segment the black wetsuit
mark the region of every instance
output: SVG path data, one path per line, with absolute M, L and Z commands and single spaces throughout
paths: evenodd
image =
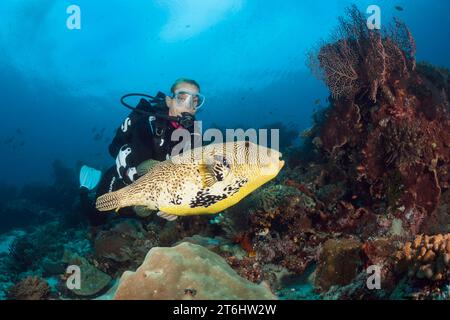
M 195 130 L 194 126 L 190 128 L 184 128 L 175 122 L 155 116 L 154 112 L 168 114 L 168 109 L 165 103 L 165 95 L 159 92 L 156 98 L 157 103 L 151 103 L 147 100 L 141 99 L 136 109 L 152 113 L 152 115 L 146 114 L 136 111 L 132 111 L 117 130 L 115 137 L 109 147 L 109 152 L 116 162 L 116 164 L 106 171 L 103 175 L 97 189 L 96 198 L 106 193 L 118 190 L 133 182 L 137 177 L 136 167 L 141 163 L 146 160 L 152 159 L 160 161 L 164 161 L 170 157 L 172 150 L 180 141 L 172 141 L 171 137 L 175 130 L 187 130 L 191 136 L 189 143 L 194 144 L 194 140 L 199 138 L 198 130 Z M 104 223 L 107 215 L 96 210 L 88 197 L 88 193 L 86 188 L 82 188 L 81 193 L 81 206 L 83 211 L 87 214 L 91 224 L 97 225 Z M 120 211 L 121 214 L 132 214 L 130 210 L 125 208 Z M 185 143 L 189 141 L 181 140 Z

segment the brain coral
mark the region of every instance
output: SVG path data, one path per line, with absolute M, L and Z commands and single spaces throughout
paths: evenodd
M 114 299 L 119 300 L 144 300 L 163 299 L 190 300 L 197 299 L 201 300 L 210 299 L 276 299 L 273 294 L 264 284 L 257 285 L 239 276 L 226 262 L 222 257 L 199 245 L 184 242 L 174 247 L 155 247 L 149 251 L 142 265 L 134 272 L 126 271 L 122 276 L 117 290 Z

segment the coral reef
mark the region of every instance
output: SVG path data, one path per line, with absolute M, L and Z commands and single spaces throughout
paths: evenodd
M 11 266 L 11 270 L 13 270 L 17 273 L 38 268 L 43 264 L 42 260 L 46 257 L 55 261 L 59 261 L 62 256 L 64 248 L 63 243 L 59 242 L 55 242 L 55 239 L 62 238 L 62 233 L 67 233 L 67 231 L 63 231 L 57 222 L 50 222 L 50 223 L 39 226 L 32 232 L 16 238 L 10 247 L 9 252 L 8 261 Z
M 230 244 L 224 239 L 220 237 L 216 237 L 212 238 L 199 235 L 193 235 L 195 236 L 185 238 L 174 244 L 176 245 L 180 244 L 184 242 L 190 242 L 188 243 L 199 245 L 204 247 L 216 253 L 220 252 L 227 249 L 226 245 Z
M 443 189 L 448 189 L 450 150 L 448 142 L 450 130 L 448 96 L 448 71 L 427 66 L 416 67 L 414 56 L 415 49 L 414 40 L 405 25 L 398 21 L 387 31 L 382 33 L 365 29 L 362 14 L 353 6 L 349 11 L 347 20 L 342 18 L 335 42 L 323 45 L 319 52 L 311 53 L 312 67 L 315 71 L 323 70 L 323 76 L 333 95 L 329 109 L 323 122 L 317 130 L 318 149 L 322 151 L 327 179 L 332 183 L 344 182 L 346 194 L 341 197 L 344 217 L 361 214 L 371 220 L 370 224 L 377 225 L 372 213 L 390 215 L 391 222 L 394 217 L 400 219 L 406 235 L 414 235 L 420 232 L 427 218 L 433 218 Z M 352 230 L 359 222 L 353 221 Z M 340 221 L 339 217 L 335 217 L 333 221 Z
M 111 282 L 112 278 L 107 274 L 103 272 L 98 269 L 93 265 L 85 258 L 77 255 L 62 258 L 68 265 L 77 266 L 80 268 L 80 288 L 76 288 L 71 290 L 65 288 L 69 294 L 71 293 L 77 296 L 86 297 L 93 297 L 102 293 L 107 289 Z M 66 274 L 62 278 L 63 282 L 70 275 Z
M 294 197 L 303 195 L 297 189 L 277 184 L 273 184 L 260 188 L 251 194 L 242 201 L 224 212 L 222 224 L 220 223 L 221 228 L 225 231 L 227 236 L 232 238 L 237 234 L 241 234 L 248 231 L 250 227 L 260 229 L 255 232 L 263 232 L 266 228 L 270 227 L 271 222 L 276 216 L 280 215 L 280 208 L 289 204 Z
M 119 222 L 109 229 L 99 231 L 93 242 L 95 261 L 101 265 L 101 268 L 111 274 L 116 274 L 130 268 L 136 268 L 143 260 L 147 252 L 153 247 L 159 244 L 158 235 L 153 231 L 146 231 L 139 221 L 128 219 Z
M 40 278 L 36 277 L 29 276 L 22 280 L 10 288 L 8 292 L 8 299 L 13 300 L 41 300 L 48 299 L 50 295 L 50 288 L 46 281 Z
M 239 258 L 234 255 L 231 255 L 226 258 L 227 263 L 242 277 L 254 283 L 260 283 L 263 279 L 263 273 L 261 268 L 261 264 L 257 261 L 255 257 L 243 257 Z
M 28 231 L 13 232 L 8 240 L 9 246 L 8 251 L 0 256 L 0 271 L 2 271 L 2 276 L 0 276 L 0 295 L 7 293 L 7 288 L 12 284 L 17 284 L 24 278 L 30 276 L 34 276 L 48 280 L 49 278 L 55 279 L 64 276 L 66 266 L 63 257 L 71 252 L 73 254 L 88 255 L 91 250 L 89 242 L 86 238 L 86 231 L 82 229 L 65 229 L 61 221 L 51 221 L 38 226 Z
M 319 255 L 318 264 L 315 277 L 315 285 L 323 290 L 327 290 L 334 285 L 347 285 L 356 277 L 362 264 L 361 255 L 361 242 L 354 239 L 330 239 L 324 243 L 323 247 Z
M 446 233 L 450 231 L 450 189 L 443 192 L 440 198 L 439 204 L 437 208 L 436 213 L 433 218 L 425 222 L 425 229 L 431 234 Z
M 263 265 L 276 264 L 296 273 L 302 273 L 314 258 L 318 245 L 325 235 L 317 234 L 311 228 L 311 218 L 315 213 L 316 202 L 314 196 L 305 188 L 301 188 L 285 185 L 272 184 L 257 190 L 241 203 L 227 210 L 224 214 L 223 220 L 219 225 L 225 233 L 226 237 L 239 244 L 248 253 L 248 258 L 242 260 L 232 256 L 224 255 L 231 264 L 236 267 L 240 274 L 252 281 L 259 281 L 261 271 L 254 267 L 256 261 Z
M 181 300 L 214 299 L 275 299 L 273 293 L 263 285 L 256 285 L 242 278 L 218 255 L 201 246 L 188 243 L 182 243 L 172 248 L 154 248 L 150 250 L 143 263 L 135 272 L 125 272 L 122 276 L 114 298 L 118 300 L 148 299 L 177 299 Z
M 35 248 L 33 243 L 28 239 L 24 236 L 25 237 L 16 238 L 11 244 L 9 248 L 9 257 L 8 255 L 10 265 L 10 269 L 19 272 L 27 270 L 33 268 L 33 265 L 38 257 L 38 254 L 35 254 Z
M 176 222 L 172 223 L 163 221 L 163 226 L 158 227 L 159 231 L 158 233 L 161 246 L 171 246 L 185 237 L 189 237 L 194 235 L 199 234 L 207 236 L 214 236 L 216 228 L 210 222 L 211 217 L 207 216 L 194 216 L 190 217 L 182 217 L 178 218 Z M 161 223 L 160 221 L 157 223 Z
M 367 29 L 363 15 L 354 5 L 341 20 L 334 37 L 310 53 L 310 65 L 315 73 L 320 75 L 330 89 L 329 107 L 315 117 L 314 126 L 304 134 L 306 142 L 294 155 L 304 154 L 299 161 L 288 161 L 289 165 L 275 182 L 256 191 L 241 203 L 227 210 L 218 224 L 226 238 L 238 244 L 247 252 L 247 256 L 241 257 L 219 252 L 243 277 L 256 282 L 263 280 L 271 282 L 264 270 L 270 264 L 285 268 L 294 275 L 303 275 L 310 266 L 317 265 L 314 284 L 323 293 L 322 297 L 381 299 L 402 291 L 403 276 L 394 257 L 397 247 L 419 234 L 448 233 L 450 224 L 449 199 L 450 139 L 449 70 L 415 62 L 415 42 L 406 25 L 397 20 L 386 30 L 380 31 Z M 372 292 L 365 287 L 365 267 L 375 264 L 381 268 L 383 290 Z M 441 263 L 425 270 L 434 277 L 444 277 Z M 443 292 L 442 286 L 426 287 L 422 283 L 423 291 Z M 419 285 L 408 280 L 406 285 L 415 286 L 416 293 L 421 290 Z M 415 263 L 413 268 L 426 268 Z
M 450 279 L 450 234 L 443 235 L 439 234 L 433 236 L 419 235 L 411 242 L 406 242 L 401 250 L 397 253 L 398 267 L 401 270 L 407 268 L 409 277 L 415 277 L 419 279 L 426 279 L 436 281 L 446 280 Z
M 437 234 L 433 236 L 419 235 L 412 241 L 400 242 L 391 238 L 380 238 L 369 240 L 361 245 L 359 259 L 355 255 L 353 259 L 363 263 L 364 268 L 359 268 L 357 273 L 351 272 L 354 278 L 344 284 L 331 286 L 328 290 L 321 293 L 321 298 L 328 299 L 450 299 L 448 268 L 446 264 L 447 245 L 449 236 Z M 380 288 L 376 290 L 368 289 L 367 282 L 369 275 L 366 271 L 366 266 L 375 265 L 379 267 Z M 316 272 L 316 283 L 320 276 L 318 268 Z M 328 269 L 331 265 L 325 264 Z

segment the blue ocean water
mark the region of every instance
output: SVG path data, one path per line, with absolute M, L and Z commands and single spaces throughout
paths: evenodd
M 102 168 L 110 166 L 113 160 L 106 152 L 114 131 L 129 112 L 118 103 L 123 94 L 136 91 L 154 94 L 159 90 L 168 93 L 171 83 L 178 77 L 189 77 L 198 80 L 208 103 L 198 116 L 207 128 L 215 125 L 232 128 L 243 125 L 256 127 L 280 121 L 299 130 L 309 128 L 316 98 L 324 105 L 328 92 L 323 83 L 313 77 L 305 62 L 306 52 L 322 38 L 326 38 L 337 22 L 337 18 L 353 1 L 301 1 L 199 0 L 149 1 L 145 0 L 57 1 L 50 0 L 30 1 L 7 0 L 0 3 L 0 97 L 2 108 L 2 124 L 0 131 L 2 154 L 0 164 L 3 169 L 1 183 L 19 186 L 33 182 L 51 183 L 51 164 L 56 158 L 71 167 L 78 161 Z M 382 23 L 390 21 L 396 15 L 408 24 L 417 42 L 417 59 L 449 67 L 450 44 L 447 40 L 449 1 L 412 0 L 408 1 L 358 1 L 357 5 L 362 10 L 375 3 L 382 9 Z M 69 30 L 66 25 L 68 5 L 77 4 L 81 10 L 81 30 Z M 96 138 L 92 128 L 104 129 L 104 133 Z

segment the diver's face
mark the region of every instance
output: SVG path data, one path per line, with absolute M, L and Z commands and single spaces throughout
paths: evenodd
M 196 110 L 197 105 L 198 107 L 198 96 L 186 94 L 177 95 L 179 99 L 166 96 L 166 103 L 169 109 L 169 116 L 180 116 L 182 113 L 187 112 L 195 116 Z M 194 85 L 187 83 L 179 83 L 175 89 L 175 93 L 185 91 L 190 92 L 194 94 L 198 94 L 199 92 L 198 88 Z

